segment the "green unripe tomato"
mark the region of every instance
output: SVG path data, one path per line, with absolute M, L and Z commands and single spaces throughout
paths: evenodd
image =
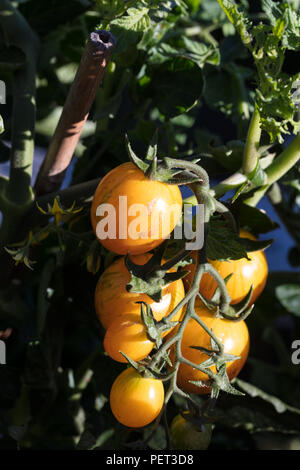
M 180 450 L 206 450 L 210 444 L 212 432 L 212 425 L 208 424 L 205 424 L 198 428 L 194 424 L 186 420 L 181 414 L 177 414 L 172 422 L 170 429 L 172 442 L 175 449 Z

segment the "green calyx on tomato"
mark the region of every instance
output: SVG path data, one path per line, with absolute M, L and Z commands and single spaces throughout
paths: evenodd
M 145 160 L 140 159 L 135 153 L 132 148 L 127 135 L 125 136 L 127 153 L 131 162 L 147 176 L 151 181 L 158 181 L 163 183 L 179 185 L 191 183 L 199 180 L 199 168 L 196 164 L 200 159 L 193 160 L 192 162 L 183 161 L 166 157 L 162 157 L 162 159 L 158 159 L 157 154 L 157 148 L 158 132 L 156 131 L 153 136 L 146 153 Z
M 161 301 L 163 293 L 163 288 L 173 282 L 183 278 L 189 271 L 180 270 L 176 271 L 174 267 L 178 262 L 178 257 L 176 257 L 174 261 L 170 260 L 166 261 L 163 260 L 163 255 L 166 247 L 166 243 L 162 243 L 161 246 L 157 248 L 152 256 L 144 265 L 136 264 L 132 258 L 128 255 L 125 258 L 125 264 L 131 276 L 126 288 L 129 292 L 140 294 L 147 294 L 150 298 L 156 302 Z M 188 255 L 183 252 L 183 259 Z
M 234 322 L 213 316 L 211 312 L 198 302 L 195 306 L 195 311 L 199 318 L 214 334 L 222 344 L 224 350 L 222 354 L 232 356 L 232 360 L 226 361 L 226 366 L 220 368 L 221 375 L 217 378 L 219 387 L 226 391 L 231 392 L 229 381 L 238 375 L 245 363 L 248 357 L 250 341 L 248 328 L 244 321 Z M 204 364 L 210 357 L 205 351 L 211 351 L 211 337 L 195 319 L 190 319 L 187 324 L 184 330 L 181 342 L 181 355 L 191 363 L 199 365 Z M 177 374 L 177 386 L 186 393 L 207 394 L 211 393 L 212 385 L 210 377 L 204 372 L 185 363 L 180 363 Z M 213 363 L 207 367 L 212 373 L 216 374 L 218 365 Z M 175 356 L 175 349 L 173 345 L 170 350 L 170 360 L 174 364 Z M 168 340 L 177 332 L 177 326 L 168 336 Z

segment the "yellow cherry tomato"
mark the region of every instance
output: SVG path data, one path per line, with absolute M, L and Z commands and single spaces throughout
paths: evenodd
M 182 196 L 178 186 L 150 180 L 146 175 L 131 162 L 127 162 L 118 166 L 107 174 L 100 182 L 95 192 L 91 208 L 91 221 L 93 229 L 97 237 L 104 247 L 117 254 L 138 254 L 145 253 L 156 247 L 170 234 L 181 217 L 182 207 Z M 109 207 L 113 207 L 115 212 L 114 218 L 116 226 L 108 222 L 108 214 L 105 210 Z
M 110 394 L 110 404 L 112 412 L 116 419 L 125 426 L 136 428 L 145 426 L 152 422 L 157 417 L 161 410 L 164 402 L 164 388 L 162 382 L 154 378 L 149 378 L 143 377 L 134 369 L 131 367 L 121 373 L 116 379 L 112 386 Z
M 152 350 L 155 343 L 148 338 L 146 328 L 139 315 L 127 314 L 117 318 L 111 323 L 106 332 L 103 345 L 106 352 L 111 358 L 119 362 L 127 362 L 127 359 L 121 354 L 120 350 L 135 361 L 139 361 L 145 358 Z
M 226 285 L 229 294 L 231 299 L 231 304 L 238 304 L 247 294 L 252 284 L 253 290 L 249 305 L 253 304 L 262 292 L 266 284 L 268 273 L 268 267 L 265 255 L 263 251 L 248 252 L 249 260 L 242 258 L 238 260 L 221 261 L 215 260 L 208 260 L 225 280 L 228 275 L 232 274 Z M 218 284 L 210 274 L 206 273 L 202 277 L 199 290 L 202 295 L 209 300 L 212 298 Z M 194 263 L 188 267 L 184 267 L 191 272 L 184 278 L 184 282 L 187 289 L 191 287 L 196 267 Z M 254 236 L 242 229 L 239 236 L 242 238 L 248 238 L 255 240 Z
M 163 288 L 161 301 L 156 302 L 147 295 L 128 292 L 126 286 L 130 280 L 130 275 L 125 263 L 125 258 L 122 257 L 112 263 L 103 273 L 100 277 L 95 290 L 95 307 L 98 318 L 106 330 L 116 318 L 128 314 L 140 314 L 141 305 L 136 302 L 146 302 L 152 309 L 155 320 L 159 321 L 171 312 L 175 307 L 184 297 L 185 293 L 183 283 L 181 279 L 173 282 Z M 132 257 L 133 262 L 139 265 L 145 264 L 151 258 L 151 254 L 136 255 Z M 183 311 L 181 309 L 172 319 L 174 322 L 179 320 Z

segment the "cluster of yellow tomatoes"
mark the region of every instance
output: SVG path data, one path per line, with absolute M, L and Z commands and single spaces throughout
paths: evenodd
M 158 321 L 170 313 L 183 298 L 190 287 L 196 267 L 193 263 L 188 268 L 190 272 L 185 278 L 174 281 L 163 288 L 161 301 L 156 302 L 147 295 L 128 292 L 126 286 L 130 280 L 130 275 L 125 264 L 125 254 L 130 253 L 132 260 L 139 265 L 145 264 L 153 255 L 149 252 L 163 241 L 170 233 L 162 233 L 159 239 L 151 237 L 151 232 L 138 239 L 119 237 L 121 227 L 117 224 L 116 237 L 98 240 L 108 249 L 121 256 L 104 271 L 98 281 L 95 293 L 95 307 L 97 315 L 105 330 L 104 349 L 109 356 L 116 361 L 128 363 L 122 352 L 135 361 L 145 360 L 156 344 L 148 337 L 146 328 L 141 317 L 141 302 L 145 302 L 151 307 L 154 317 Z M 97 225 L 103 215 L 97 216 L 96 211 L 100 204 L 112 204 L 116 210 L 116 217 L 119 221 L 119 195 L 126 196 L 128 207 L 134 203 L 144 204 L 148 209 L 147 217 L 149 223 L 154 210 L 160 211 L 161 217 L 167 217 L 172 205 L 179 204 L 182 208 L 182 197 L 178 186 L 149 180 L 133 163 L 124 163 L 108 173 L 100 182 L 94 195 L 91 210 L 91 220 L 95 234 Z M 152 377 L 143 376 L 130 365 L 118 376 L 112 386 L 110 396 L 110 404 L 112 412 L 118 421 L 127 427 L 142 427 L 152 422 L 161 412 L 164 402 L 164 387 L 162 381 Z M 227 285 L 232 304 L 239 302 L 253 285 L 252 304 L 263 289 L 267 276 L 267 265 L 264 253 L 257 251 L 249 254 L 250 260 L 244 259 L 233 261 L 211 261 L 223 278 L 232 273 Z M 224 352 L 238 356 L 237 360 L 226 364 L 229 380 L 237 375 L 246 361 L 249 349 L 249 334 L 245 321 L 235 322 L 215 317 L 201 302 L 196 302 L 196 312 L 224 345 Z M 181 343 L 182 356 L 196 364 L 204 362 L 208 357 L 205 353 L 189 346 L 200 346 L 211 350 L 210 337 L 196 321 L 191 319 L 185 328 Z M 207 375 L 192 367 L 181 363 L 177 375 L 177 384 L 183 391 L 200 394 L 209 393 L 210 389 Z M 216 281 L 208 274 L 204 274 L 199 287 L 201 293 L 208 299 L 212 297 L 216 288 Z M 173 336 L 178 325 L 163 333 L 163 338 Z M 179 322 L 184 313 L 181 309 L 173 318 L 173 322 Z M 174 430 L 184 418 L 177 417 L 173 425 Z M 194 386 L 191 381 L 203 381 L 203 387 Z M 170 357 L 172 363 L 176 352 L 171 348 Z M 179 212 L 174 221 L 173 229 L 181 216 Z M 242 232 L 241 236 L 252 237 L 248 232 Z M 131 215 L 127 214 L 129 224 Z

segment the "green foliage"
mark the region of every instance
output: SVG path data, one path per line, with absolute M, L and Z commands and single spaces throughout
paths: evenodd
M 111 21 L 110 26 L 110 31 L 116 36 L 117 40 L 117 44 L 116 53 L 125 51 L 133 44 L 137 42 L 141 37 L 143 32 L 147 32 L 150 27 L 151 23 L 148 13 L 150 11 L 146 8 L 129 8 L 126 13 L 126 15 Z
M 265 249 L 272 243 L 272 240 L 256 241 L 244 238 L 239 238 L 239 235 L 233 233 L 229 228 L 225 226 L 223 221 L 217 218 L 211 220 L 206 249 L 208 258 L 214 260 L 216 259 L 221 260 L 235 260 L 243 258 L 248 258 L 247 252 Z
M 295 106 L 292 96 L 293 83 L 297 80 L 298 76 L 286 77 L 282 72 L 285 50 L 298 50 L 300 43 L 300 26 L 299 17 L 290 5 L 283 3 L 279 4 L 271 0 L 262 1 L 262 6 L 270 24 L 260 23 L 256 25 L 249 21 L 246 14 L 240 9 L 234 1 L 220 1 L 218 1 L 239 34 L 243 43 L 251 52 L 255 61 L 259 77 L 256 93 L 256 105 L 261 117 L 261 127 L 269 134 L 271 141 L 278 140 L 283 143 L 283 135 L 289 133 L 289 125 L 291 125 L 296 133 L 299 126 L 295 119 Z
M 80 183 L 103 175 L 113 167 L 128 160 L 124 144 L 124 134 L 128 134 L 137 155 L 147 155 L 148 161 L 158 147 L 158 157 L 180 158 L 188 162 L 200 155 L 200 165 L 208 169 L 210 177 L 241 171 L 249 120 L 254 108 L 259 111 L 262 128 L 274 143 L 283 143 L 288 132 L 297 132 L 295 112 L 299 103 L 299 77 L 294 68 L 300 45 L 299 0 L 280 2 L 262 0 L 257 9 L 249 1 L 209 0 L 96 0 L 52 0 L 45 3 L 38 0 L 14 1 L 40 40 L 40 52 L 37 67 L 37 104 L 36 145 L 48 146 L 80 60 L 88 33 L 97 28 L 109 29 L 117 38 L 117 45 L 98 92 L 76 152 L 77 158 L 72 183 Z M 117 450 L 126 448 L 165 449 L 167 444 L 166 433 L 162 425 L 127 432 L 113 419 L 108 402 L 111 383 L 125 367 L 112 361 L 103 353 L 102 342 L 105 333 L 95 315 L 93 301 L 97 278 L 114 257 L 98 245 L 90 228 L 89 203 L 83 198 L 83 210 L 77 214 L 70 202 L 65 206 L 41 205 L 44 216 L 39 215 L 29 238 L 14 226 L 14 233 L 26 242 L 7 245 L 9 258 L 0 258 L 2 278 L 10 278 L 13 257 L 17 264 L 11 285 L 0 292 L 0 337 L 13 329 L 7 344 L 7 365 L 0 365 L 0 448 L 27 449 Z M 300 281 L 298 273 L 271 273 L 264 292 L 247 321 L 251 338 L 251 354 L 241 378 L 230 384 L 225 369 L 225 362 L 233 360 L 233 356 L 210 357 L 205 366 L 217 365 L 219 374 L 213 396 L 222 391 L 211 420 L 216 420 L 211 449 L 256 447 L 261 432 L 289 436 L 299 435 L 299 367 L 293 366 L 290 359 L 290 339 L 299 337 Z M 264 132 L 259 150 L 260 161 L 246 182 L 235 187 L 235 195 L 226 202 L 239 225 L 257 235 L 271 231 L 279 226 L 264 212 L 245 203 L 247 197 L 266 183 L 266 169 L 280 149 L 266 145 L 267 136 Z M 225 218 L 211 218 L 206 249 L 208 258 L 230 260 L 247 257 L 247 252 L 266 248 L 273 240 L 255 241 L 240 238 L 227 226 Z M 6 40 L 1 27 L 0 36 L 0 72 L 7 85 L 8 104 L 0 121 L 4 141 L 9 141 L 14 126 L 10 108 L 14 100 L 14 76 L 27 65 L 26 49 Z M 295 240 L 292 262 L 299 265 L 300 229 L 300 188 L 299 167 L 295 166 L 282 181 L 285 186 L 275 208 Z M 181 272 L 167 273 L 160 268 L 144 277 L 131 266 L 132 278 L 128 287 L 134 292 L 145 292 L 159 302 L 163 285 L 185 276 L 184 267 L 192 260 L 185 258 L 176 264 Z M 171 327 L 169 322 L 155 322 L 150 307 L 142 305 L 142 316 L 150 337 L 161 346 L 161 332 Z M 189 403 L 177 394 L 168 405 L 167 422 Z M 0 161 L 8 161 L 10 151 L 6 143 L 0 141 Z M 194 396 L 194 400 L 209 414 L 202 397 Z M 158 127 L 158 142 L 147 146 Z M 156 369 L 157 377 L 163 376 L 160 363 Z M 52 216 L 56 219 L 47 224 L 47 219 Z M 166 352 L 161 358 L 168 364 Z M 85 268 L 86 260 L 90 266 L 89 272 Z M 247 395 L 239 397 L 239 389 Z M 1 177 L 1 197 L 4 181 Z M 1 198 L 1 212 L 5 204 Z
M 265 211 L 259 209 L 248 205 L 238 201 L 238 202 L 231 207 L 236 216 L 240 226 L 254 234 L 257 235 L 271 231 L 278 228 L 278 224 L 269 218 Z
M 281 304 L 285 307 L 288 312 L 292 313 L 297 316 L 300 316 L 300 286 L 297 284 L 284 284 L 276 287 L 276 295 Z

